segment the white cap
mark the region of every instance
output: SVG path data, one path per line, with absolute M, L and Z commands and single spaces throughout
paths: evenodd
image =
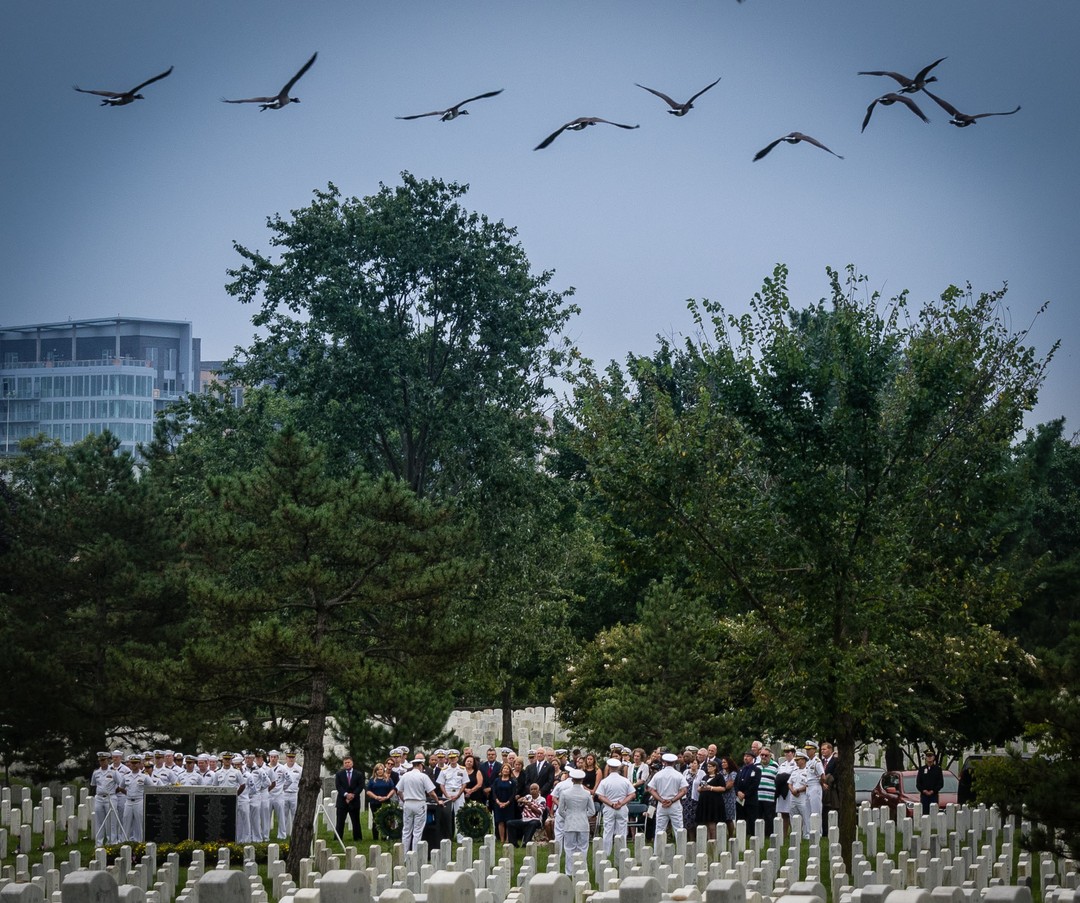
M 669 764 L 673 764 L 678 761 L 678 756 L 672 753 L 664 753 L 662 756 L 662 761 Z
M 619 768 L 623 767 L 623 763 L 621 759 L 617 758 L 610 758 L 606 761 L 608 766 L 614 768 Z
M 584 780 L 585 776 L 585 771 L 580 769 L 574 768 L 566 770 L 570 778 L 576 781 Z

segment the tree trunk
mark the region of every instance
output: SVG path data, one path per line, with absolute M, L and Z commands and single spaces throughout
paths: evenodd
M 895 771 L 904 770 L 904 755 L 903 750 L 899 744 L 894 740 L 889 740 L 885 746 L 885 769 L 889 771 Z
M 304 757 L 302 765 L 303 769 L 298 789 L 297 805 L 286 863 L 287 869 L 295 882 L 300 874 L 300 861 L 312 854 L 315 816 L 322 799 L 322 785 L 321 772 L 324 750 L 324 741 L 328 704 L 327 677 L 319 673 L 312 677 L 310 700 L 310 712 L 307 735 L 303 749 Z
M 502 717 L 502 742 L 504 746 L 513 748 L 515 744 L 513 736 L 512 707 L 512 688 L 510 680 L 507 679 L 502 688 L 501 695 Z
M 837 737 L 837 753 L 839 757 L 839 766 L 836 785 L 839 793 L 838 806 L 838 821 L 841 851 L 848 875 L 852 874 L 852 848 L 856 835 L 856 813 L 854 769 L 856 742 L 854 733 L 846 726 Z

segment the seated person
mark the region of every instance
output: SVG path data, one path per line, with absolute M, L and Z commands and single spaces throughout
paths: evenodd
M 533 783 L 529 789 L 529 794 L 517 799 L 520 818 L 512 819 L 507 823 L 509 840 L 516 846 L 519 840 L 523 844 L 528 844 L 537 830 L 542 826 L 546 813 L 544 801 L 540 794 L 539 784 Z

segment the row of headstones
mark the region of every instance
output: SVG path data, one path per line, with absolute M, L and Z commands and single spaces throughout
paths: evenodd
M 13 845 L 22 850 L 31 849 L 34 834 L 42 837 L 40 845 L 45 850 L 53 849 L 58 843 L 57 833 L 59 827 L 63 841 L 70 845 L 78 843 L 80 836 L 90 829 L 92 822 L 92 809 L 87 788 L 75 788 L 63 786 L 60 801 L 52 797 L 48 786 L 42 789 L 40 804 L 34 805 L 29 789 L 4 787 L 0 789 L 0 860 L 7 858 Z
M 564 742 L 565 733 L 556 719 L 554 707 L 537 707 L 512 711 L 512 720 L 515 742 L 519 751 L 524 751 L 537 745 L 552 746 Z M 502 714 L 500 709 L 489 709 L 480 711 L 470 711 L 458 710 L 451 713 L 445 728 L 455 733 L 467 745 L 479 750 L 500 742 L 502 737 Z

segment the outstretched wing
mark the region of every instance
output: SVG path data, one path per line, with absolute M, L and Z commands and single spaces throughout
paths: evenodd
M 638 124 L 632 125 L 619 123 L 597 117 L 592 117 L 591 121 L 595 123 L 601 123 L 610 124 L 617 127 L 625 129 L 636 129 L 640 127 Z
M 925 123 L 929 123 L 929 119 L 911 98 L 905 95 L 892 95 L 895 100 L 904 104 Z
M 313 64 L 318 56 L 316 51 L 312 56 L 290 80 L 285 85 L 282 89 L 281 94 L 287 96 L 289 92 L 295 84 L 308 70 Z
M 434 111 L 422 114 L 417 114 L 406 116 L 397 116 L 396 119 L 403 120 L 412 120 L 432 116 L 441 116 L 448 112 L 447 110 L 440 110 L 438 111 Z
M 871 118 L 873 110 L 881 98 L 875 98 L 867 108 L 865 116 L 862 124 L 861 131 L 864 131 L 868 124 Z
M 937 60 L 920 70 L 912 81 L 915 83 L 922 83 L 925 79 L 929 72 L 941 62 L 947 58 L 944 57 Z
M 856 74 L 892 77 L 896 81 L 903 87 L 907 87 L 913 84 L 913 80 L 899 73 L 891 71 L 861 71 Z
M 170 66 L 167 70 L 145 81 L 138 85 L 129 92 L 129 94 L 134 94 L 143 88 L 170 75 L 174 67 Z
M 118 92 L 99 90 L 82 89 L 76 85 L 73 85 L 73 89 L 78 92 L 113 98 L 118 98 L 124 96 L 123 92 Z
M 1022 108 L 1018 105 L 1013 111 L 993 112 L 978 114 L 971 117 L 972 119 L 985 118 L 983 117 L 993 116 L 1012 115 L 1019 111 Z
M 662 99 L 674 109 L 681 109 L 683 105 L 675 101 L 670 97 L 662 92 L 637 83 L 634 84 L 639 87 Z
M 496 96 L 502 93 L 504 89 L 498 89 L 498 90 L 487 92 L 467 99 L 455 105 L 455 108 L 459 108 L 467 104 L 480 99 L 484 99 Z
M 539 144 L 534 149 L 534 151 L 546 148 L 564 131 L 569 127 L 579 122 L 581 120 L 573 120 L 565 124 L 547 137 Z
M 753 159 L 755 162 L 763 158 L 780 143 L 785 139 L 783 138 L 778 138 L 756 153 Z
M 716 85 L 721 79 L 720 77 L 713 82 L 702 89 L 690 98 L 688 105 L 693 103 L 697 98 Z
M 244 103 L 269 103 L 277 101 L 277 97 L 253 97 L 255 98 L 239 99 L 231 99 L 221 98 L 222 102 L 235 104 Z
M 964 115 L 948 102 L 929 91 L 928 89 L 924 88 L 923 91 L 941 107 L 952 116 L 957 117 Z
M 808 135 L 796 132 L 791 136 L 811 144 L 841 159 L 844 158 L 840 155 L 836 153 L 819 141 Z

